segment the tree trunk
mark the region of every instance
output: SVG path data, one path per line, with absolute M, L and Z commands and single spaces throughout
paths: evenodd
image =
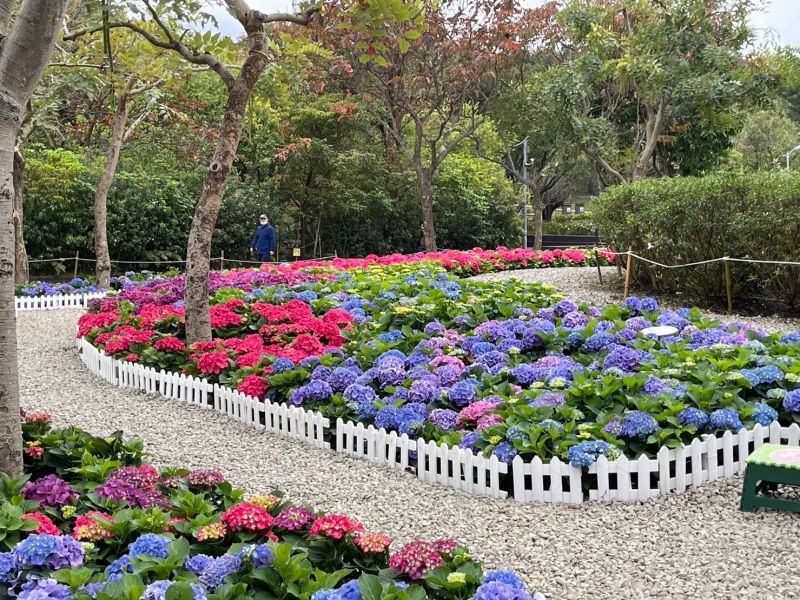
M 544 208 L 542 196 L 537 189 L 531 188 L 531 194 L 533 214 L 534 246 L 535 250 L 540 251 L 542 247 L 542 239 L 543 217 Z
M 18 149 L 14 152 L 13 175 L 14 199 L 12 213 L 12 220 L 14 231 L 15 253 L 15 276 L 14 280 L 16 284 L 27 284 L 29 281 L 29 269 L 28 258 L 24 238 L 24 227 L 23 194 L 22 183 L 24 168 L 24 160 Z
M 96 189 L 94 209 L 95 224 L 94 228 L 96 263 L 95 273 L 98 287 L 110 288 L 111 264 L 107 234 L 107 198 L 114 179 L 124 138 L 128 112 L 128 93 L 122 93 L 117 100 L 117 110 L 113 122 L 111 138 L 104 171 Z
M 212 333 L 209 310 L 208 283 L 212 237 L 231 167 L 235 158 L 242 130 L 245 112 L 253 90 L 267 63 L 263 40 L 264 34 L 260 27 L 257 31 L 247 32 L 253 48 L 244 64 L 240 74 L 230 88 L 221 130 L 200 197 L 196 206 L 189 234 L 187 253 L 186 279 L 184 296 L 187 342 L 211 341 Z
M 419 181 L 421 206 L 422 212 L 422 234 L 424 246 L 426 252 L 433 252 L 437 250 L 436 234 L 435 232 L 433 208 L 433 184 L 431 175 L 425 168 L 417 168 L 417 173 Z
M 16 325 L 14 294 L 15 239 L 12 221 L 14 198 L 14 186 L 13 173 L 16 142 L 25 107 L 48 61 L 69 0 L 25 0 L 7 37 L 3 37 L 0 53 L 0 470 L 12 476 L 22 473 L 22 435 L 20 415 Z M 4 2 L 0 8 L 4 9 L 0 22 L 0 35 L 7 32 L 10 2 Z

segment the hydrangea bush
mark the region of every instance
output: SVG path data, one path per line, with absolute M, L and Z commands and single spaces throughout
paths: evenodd
M 714 322 L 696 309 L 662 309 L 654 298 L 628 298 L 620 305 L 594 306 L 565 299 L 547 286 L 510 281 L 490 284 L 461 279 L 442 262 L 357 265 L 342 261 L 343 271 L 309 265 L 297 270 L 272 265 L 237 288 L 212 287 L 213 342 L 185 347 L 180 301 L 158 303 L 134 293 L 104 300 L 80 320 L 79 333 L 111 356 L 202 376 L 230 385 L 249 395 L 317 410 L 332 418 L 359 421 L 410 436 L 448 443 L 510 463 L 517 457 L 563 458 L 576 467 L 588 467 L 599 457 L 653 455 L 662 446 L 677 447 L 704 433 L 720 434 L 759 424 L 800 422 L 800 333 L 770 335 L 747 324 Z M 661 339 L 647 334 L 648 327 L 673 326 L 678 333 Z M 282 280 L 261 288 L 259 277 L 301 276 L 310 279 Z
M 454 540 L 414 541 L 398 548 L 385 533 L 367 531 L 362 524 L 344 515 L 324 515 L 309 508 L 292 505 L 278 493 L 247 498 L 242 491 L 231 486 L 220 472 L 177 469 L 158 470 L 141 462 L 140 443 L 98 438 L 76 429 L 52 431 L 44 415 L 26 415 L 23 428 L 26 447 L 42 448 L 40 456 L 25 455 L 27 477 L 16 480 L 5 479 L 0 496 L 2 517 L 8 526 L 0 543 L 0 594 L 22 600 L 103 600 L 126 599 L 155 600 L 215 600 L 294 597 L 321 600 L 332 598 L 352 600 L 495 599 L 508 596 L 532 600 L 519 576 L 506 571 L 486 571 Z M 126 482 L 125 493 L 102 497 L 99 490 L 114 480 Z M 159 500 L 142 507 L 139 494 Z

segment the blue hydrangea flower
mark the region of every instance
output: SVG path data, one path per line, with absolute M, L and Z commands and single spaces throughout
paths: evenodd
M 744 369 L 739 371 L 749 382 L 754 387 L 759 385 L 774 384 L 783 381 L 785 377 L 784 371 L 775 365 L 767 365 L 751 369 Z
M 56 536 L 48 534 L 32 534 L 17 544 L 12 551 L 18 567 L 22 568 L 31 567 L 48 567 L 54 570 L 69 566 L 77 566 L 83 563 L 84 553 L 83 548 L 80 543 L 68 536 Z
M 194 555 L 196 556 L 187 557 L 184 561 L 184 568 L 193 574 L 198 576 L 210 566 L 214 562 L 215 558 L 204 554 Z
M 359 420 L 364 421 L 371 419 L 374 419 L 378 412 L 379 408 L 375 403 L 371 401 L 365 402 L 358 402 L 356 408 L 358 412 L 358 416 Z
M 257 568 L 269 565 L 274 557 L 274 553 L 268 544 L 260 544 L 255 546 L 250 558 L 252 565 Z
M 376 414 L 374 418 L 374 423 L 376 428 L 380 429 L 382 428 L 387 430 L 396 429 L 397 425 L 398 409 L 392 406 L 388 406 L 380 409 Z
M 630 296 L 621 304 L 622 308 L 630 310 L 631 314 L 637 315 L 642 309 L 642 305 L 641 300 L 634 296 Z
M 458 381 L 450 389 L 448 393 L 448 397 L 456 406 L 461 407 L 467 406 L 475 400 L 475 387 L 467 381 Z
M 167 591 L 174 582 L 166 580 L 160 580 L 149 584 L 140 597 L 140 600 L 165 600 Z M 190 584 L 192 590 L 193 600 L 206 600 L 207 596 L 205 590 L 199 585 L 195 583 Z
M 764 403 L 759 402 L 754 405 L 755 409 L 756 409 L 752 416 L 753 421 L 763 426 L 769 426 L 770 424 L 778 419 L 778 412 L 770 406 Z
M 310 600 L 336 600 L 336 591 L 331 589 L 324 590 L 320 590 L 316 592 L 312 595 Z
M 515 573 L 503 570 L 494 570 L 487 573 L 484 579 L 484 583 L 488 583 L 496 581 L 520 590 L 524 590 L 525 586 L 521 578 Z
M 276 374 L 289 371 L 293 369 L 295 365 L 293 361 L 287 358 L 277 358 L 272 364 L 272 373 Z
M 782 403 L 783 407 L 787 412 L 794 413 L 800 413 L 800 389 L 787 392 L 783 399 Z
M 649 435 L 656 433 L 659 429 L 658 424 L 654 417 L 647 413 L 642 411 L 633 411 L 626 414 L 623 418 L 620 428 L 620 436 L 624 438 L 641 440 L 643 441 L 647 439 Z
M 587 352 L 599 352 L 614 341 L 614 337 L 611 333 L 604 331 L 596 332 L 586 340 L 583 345 L 583 350 Z
M 476 432 L 471 432 L 464 435 L 459 442 L 459 446 L 462 448 L 471 450 L 473 453 L 477 453 L 476 444 L 480 438 L 480 433 Z
M 0 583 L 9 583 L 14 580 L 17 574 L 17 570 L 15 558 L 12 552 L 0 552 Z
M 550 431 L 550 430 L 559 431 L 563 430 L 563 425 L 557 421 L 553 419 L 548 418 L 538 422 L 537 425 L 545 428 L 545 430 Z
M 531 596 L 525 591 L 497 581 L 492 581 L 482 584 L 476 591 L 472 600 L 532 600 Z
M 353 383 L 345 388 L 344 391 L 343 396 L 346 400 L 359 403 L 371 402 L 378 398 L 375 391 L 370 387 L 356 383 Z
M 585 468 L 594 464 L 599 456 L 607 456 L 611 447 L 607 442 L 599 440 L 592 440 L 590 441 L 582 442 L 569 448 L 567 454 L 567 458 L 571 465 L 577 468 Z
M 388 343 L 393 343 L 397 341 L 402 338 L 403 334 L 400 330 L 392 330 L 379 335 L 378 338 L 381 342 Z
M 312 381 L 319 380 L 327 382 L 332 372 L 331 368 L 327 366 L 321 365 L 315 368 L 311 373 L 310 378 Z
M 140 536 L 130 545 L 128 554 L 131 558 L 140 555 L 145 555 L 163 559 L 167 557 L 168 553 L 168 549 L 169 539 L 163 536 L 151 533 L 147 533 Z
M 327 382 L 320 380 L 315 380 L 302 387 L 303 391 L 303 395 L 305 399 L 313 401 L 324 401 L 329 399 L 333 395 L 333 391 L 331 387 Z
M 401 366 L 393 366 L 380 368 L 377 373 L 377 380 L 382 388 L 397 386 L 402 384 L 406 377 L 406 373 L 403 365 Z
M 109 582 L 115 581 L 121 578 L 124 573 L 133 573 L 133 568 L 130 559 L 128 555 L 122 555 L 107 566 L 105 570 L 105 573 Z
M 426 324 L 423 330 L 425 334 L 429 336 L 433 336 L 438 335 L 444 333 L 446 329 L 445 326 L 440 323 L 436 322 L 431 322 Z
M 358 370 L 351 368 L 338 367 L 333 371 L 328 379 L 328 382 L 334 392 L 341 392 L 354 383 L 360 374 Z
M 727 409 L 717 409 L 710 414 L 707 428 L 709 431 L 722 430 L 729 430 L 735 432 L 739 431 L 744 427 L 739 416 L 735 411 Z
M 508 441 L 513 443 L 515 441 L 527 441 L 529 438 L 528 434 L 522 429 L 517 426 L 512 426 L 507 429 L 505 437 Z
M 781 343 L 786 344 L 800 344 L 800 331 L 796 331 L 798 332 L 794 332 L 787 334 L 783 335 L 780 339 Z
M 408 399 L 413 402 L 423 402 L 421 403 L 429 402 L 433 397 L 436 387 L 431 381 L 423 380 L 419 380 L 412 382 L 408 392 Z
M 709 417 L 707 413 L 699 408 L 690 407 L 684 409 L 678 413 L 677 417 L 682 426 L 686 426 L 695 425 L 698 429 L 702 429 L 708 423 Z
M 215 591 L 223 582 L 225 578 L 241 570 L 243 566 L 242 559 L 235 555 L 225 554 L 215 559 L 213 563 L 208 566 L 199 577 L 200 582 L 204 584 L 209 591 Z
M 517 455 L 518 453 L 512 444 L 508 442 L 500 442 L 493 451 L 493 455 L 497 457 L 502 462 L 509 465 Z
M 358 580 L 351 580 L 337 589 L 336 592 L 335 600 L 362 600 L 362 598 L 358 584 Z
M 584 341 L 581 333 L 575 332 L 571 332 L 567 337 L 567 342 L 571 348 L 576 348 L 574 349 L 580 348 Z
M 656 312 L 659 308 L 659 304 L 657 300 L 651 297 L 646 297 L 641 300 L 640 306 L 642 311 L 649 312 Z

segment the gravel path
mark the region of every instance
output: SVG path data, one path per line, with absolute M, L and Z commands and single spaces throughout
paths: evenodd
M 517 279 L 529 282 L 539 282 L 555 286 L 559 291 L 570 299 L 589 302 L 595 304 L 618 303 L 623 302 L 624 292 L 624 277 L 618 275 L 616 267 L 602 267 L 603 284 L 599 281 L 596 267 L 565 267 L 561 268 L 527 269 L 477 275 L 473 279 L 481 281 L 492 281 L 510 279 Z M 770 332 L 800 330 L 800 320 L 778 316 L 754 316 L 728 315 L 711 311 L 704 311 L 711 317 L 725 321 L 749 322 L 762 327 Z M 675 308 L 686 305 L 677 298 L 658 298 L 662 305 Z
M 22 399 L 26 409 L 53 413 L 58 424 L 73 424 L 102 435 L 119 429 L 145 440 L 154 463 L 217 469 L 251 493 L 282 489 L 295 501 L 306 501 L 322 510 L 349 514 L 364 522 L 369 531 L 386 531 L 400 543 L 416 538 L 452 537 L 468 545 L 489 567 L 513 569 L 522 574 L 532 590 L 543 591 L 549 599 L 603 600 L 642 599 L 800 598 L 796 575 L 800 570 L 799 515 L 769 512 L 745 514 L 738 511 L 741 478 L 718 482 L 692 492 L 663 497 L 641 504 L 584 504 L 575 508 L 562 505 L 526 504 L 473 497 L 360 461 L 256 432 L 225 417 L 154 396 L 110 386 L 84 369 L 72 345 L 78 311 L 22 312 L 18 317 Z

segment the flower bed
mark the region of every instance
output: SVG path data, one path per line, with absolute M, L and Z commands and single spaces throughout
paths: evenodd
M 142 444 L 116 434 L 104 440 L 77 429 L 50 431 L 49 415 L 29 414 L 24 423 L 26 477 L 5 481 L 1 492 L 4 533 L 0 548 L 0 591 L 19 600 L 139 598 L 143 600 L 263 598 L 289 596 L 319 600 L 345 600 L 376 599 L 419 600 L 423 598 L 495 600 L 501 598 L 532 600 L 519 577 L 506 571 L 485 572 L 466 549 L 451 540 L 415 541 L 395 550 L 387 534 L 367 532 L 361 524 L 343 515 L 323 515 L 307 507 L 292 505 L 278 492 L 249 498 L 226 482 L 222 473 L 169 468 L 161 471 L 142 463 Z

